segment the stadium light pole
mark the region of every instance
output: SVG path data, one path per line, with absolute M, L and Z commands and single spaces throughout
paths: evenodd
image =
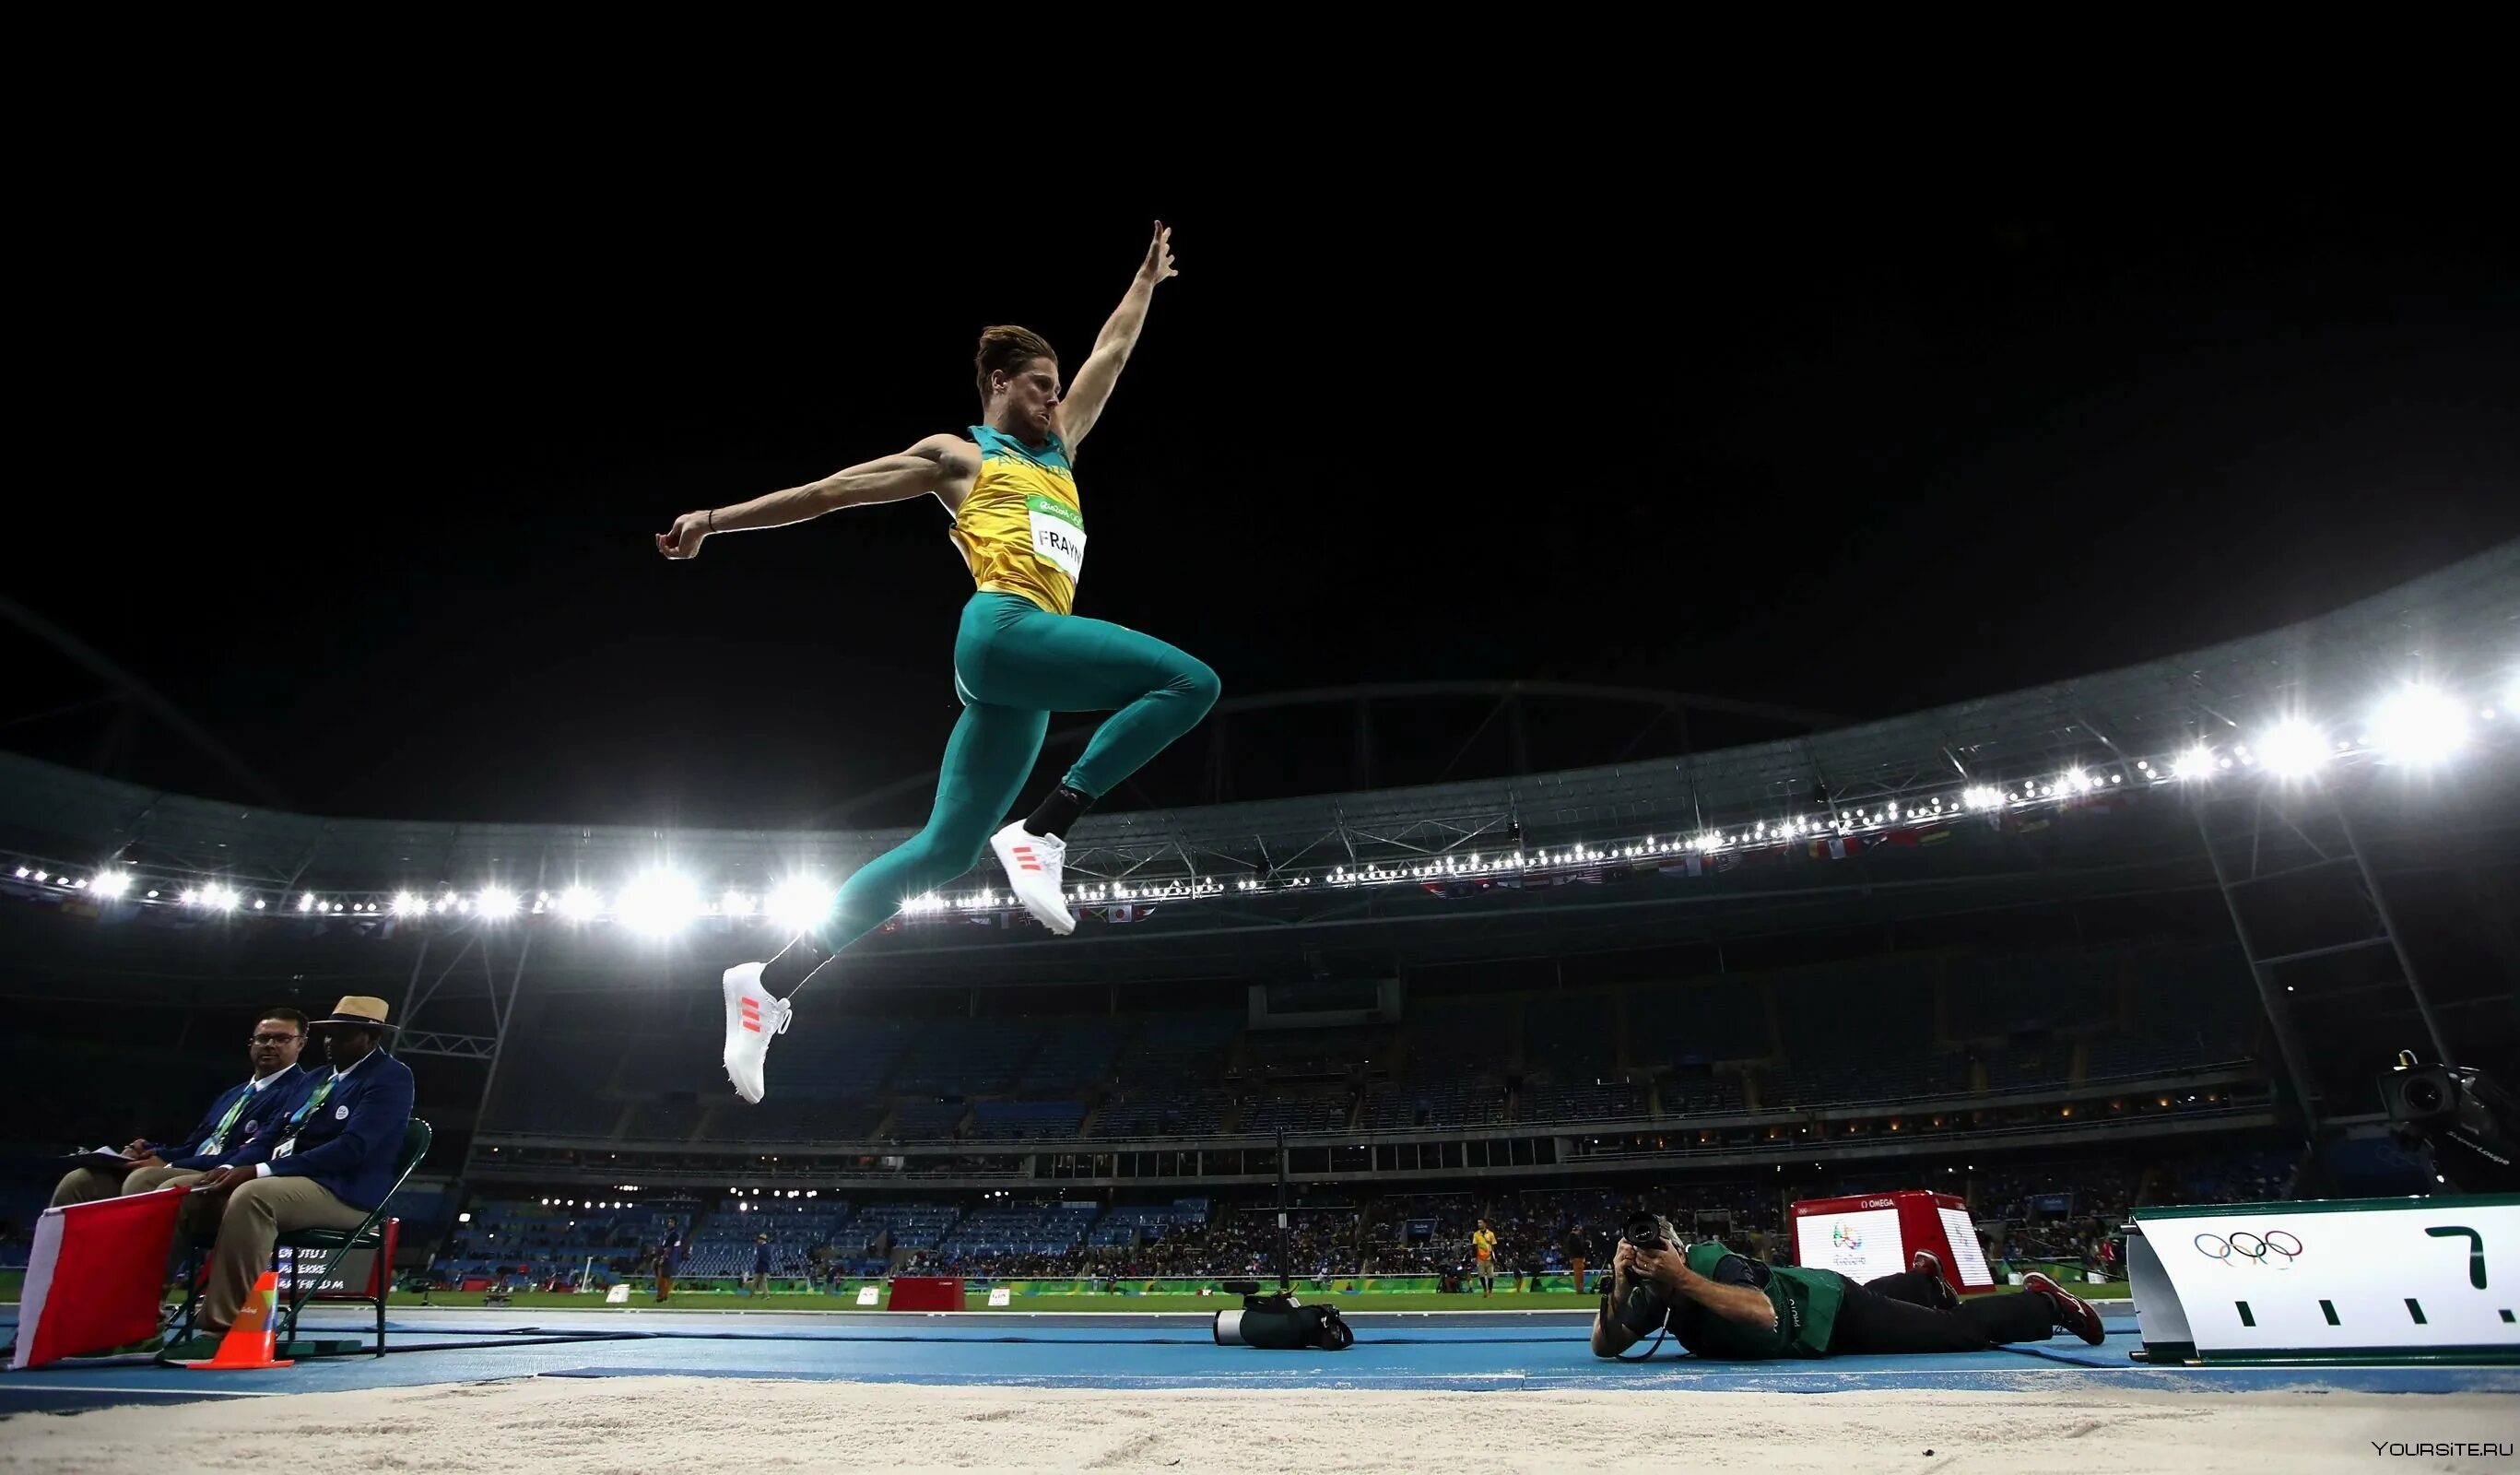
M 1282 1295 L 1289 1292 L 1291 1283 L 1286 1251 L 1287 1210 L 1286 1200 L 1288 1156 L 1283 1126 L 1280 1126 L 1276 1131 L 1278 1166 L 1276 1229 L 1276 1259 Z

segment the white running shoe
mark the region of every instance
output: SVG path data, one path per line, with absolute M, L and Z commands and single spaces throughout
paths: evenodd
M 751 962 L 728 969 L 722 977 L 727 1011 L 723 1062 L 741 1099 L 757 1104 L 765 1095 L 764 1068 L 770 1039 L 787 1031 L 791 1019 L 790 1002 L 771 996 L 759 983 L 765 963 Z
M 1062 936 L 1073 933 L 1076 921 L 1066 907 L 1061 890 L 1064 843 L 1059 837 L 1030 834 L 1019 822 L 1011 824 L 992 837 L 991 847 L 1006 870 L 1013 893 L 1031 915 L 1053 932 Z

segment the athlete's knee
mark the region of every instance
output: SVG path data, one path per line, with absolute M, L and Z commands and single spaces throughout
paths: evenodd
M 920 838 L 923 842 L 916 895 L 958 877 L 979 864 L 988 855 L 991 830 L 986 824 L 975 822 L 929 827 Z
M 1171 687 L 1202 715 L 1215 704 L 1221 693 L 1221 681 L 1213 669 L 1196 657 L 1184 655 L 1182 668 L 1172 680 Z

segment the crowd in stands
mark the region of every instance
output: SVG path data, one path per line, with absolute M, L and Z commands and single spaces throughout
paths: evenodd
M 1162 1203 L 1107 1206 L 1086 1199 L 1023 1199 L 1001 1191 L 972 1202 L 944 1199 L 857 1205 L 833 1198 L 727 1197 L 710 1206 L 688 1200 L 621 1209 L 507 1199 L 475 1201 L 471 1222 L 433 1268 L 443 1283 L 490 1275 L 567 1288 L 593 1258 L 600 1283 L 651 1273 L 663 1223 L 677 1219 L 688 1237 L 677 1283 L 687 1288 L 744 1281 L 766 1236 L 774 1278 L 786 1286 L 838 1286 L 858 1278 L 899 1274 L 1116 1281 L 1276 1274 L 1274 1199 L 1181 1198 Z M 1286 1270 L 1294 1275 L 1458 1275 L 1470 1258 L 1470 1230 L 1484 1218 L 1497 1234 L 1500 1276 L 1562 1275 L 1577 1251 L 1596 1269 L 1606 1264 L 1624 1224 L 1640 1209 L 1667 1215 L 1685 1234 L 1714 1237 L 1756 1255 L 1790 1258 L 1786 1213 L 1793 1200 L 1930 1185 L 1967 1197 L 1991 1257 L 2113 1267 L 2112 1233 L 2137 1202 L 2251 1201 L 2284 1196 L 2294 1165 L 2290 1153 L 2257 1147 L 1991 1165 L 1951 1182 L 1927 1183 L 1913 1167 L 1877 1163 L 1776 1185 L 1749 1180 L 1585 1188 L 1379 1193 L 1367 1186 L 1319 1185 L 1289 1204 Z
M 601 1037 L 567 1021 L 523 1032 L 511 1048 L 531 1052 L 525 1068 L 503 1072 L 485 1117 L 489 1131 L 646 1144 L 825 1140 L 1019 1142 L 1198 1136 L 1395 1132 L 1521 1124 L 1662 1123 L 1763 1110 L 2005 1095 L 2203 1071 L 2255 1057 L 2257 1008 L 2236 950 L 2227 943 L 2142 943 L 1997 954 L 1965 949 L 1903 954 L 1769 972 L 1482 998 L 1472 1005 L 1413 999 L 1405 1023 L 1290 1030 L 1252 1028 L 1239 1012 L 854 1021 L 829 1038 L 784 1043 L 772 1099 L 741 1108 L 684 1030 L 645 1032 L 637 1020 Z

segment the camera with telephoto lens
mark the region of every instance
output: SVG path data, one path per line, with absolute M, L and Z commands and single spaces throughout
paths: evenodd
M 1218 1346 L 1249 1346 L 1269 1350 L 1347 1350 L 1356 1338 L 1334 1306 L 1299 1306 L 1286 1294 L 1260 1295 L 1258 1283 L 1252 1280 L 1227 1280 L 1221 1286 L 1228 1294 L 1240 1293 L 1244 1300 L 1240 1310 L 1220 1311 L 1214 1319 L 1213 1335 Z
M 2415 1154 L 2452 1193 L 2500 1193 L 2520 1189 L 2520 1102 L 2482 1070 L 2440 1063 L 2419 1065 L 2412 1050 L 2400 1051 L 2398 1066 L 2377 1080 L 2396 1140 Z
M 1611 1318 L 1632 1334 L 1641 1337 L 1660 1329 L 1668 1317 L 1670 1305 L 1658 1286 L 1644 1277 L 1631 1274 L 1624 1295 L 1617 1295 L 1615 1275 L 1611 1287 L 1615 1300 L 1610 1308 Z M 1667 1217 L 1649 1213 L 1638 1213 L 1622 1228 L 1621 1240 L 1641 1251 L 1677 1251 L 1681 1238 Z

